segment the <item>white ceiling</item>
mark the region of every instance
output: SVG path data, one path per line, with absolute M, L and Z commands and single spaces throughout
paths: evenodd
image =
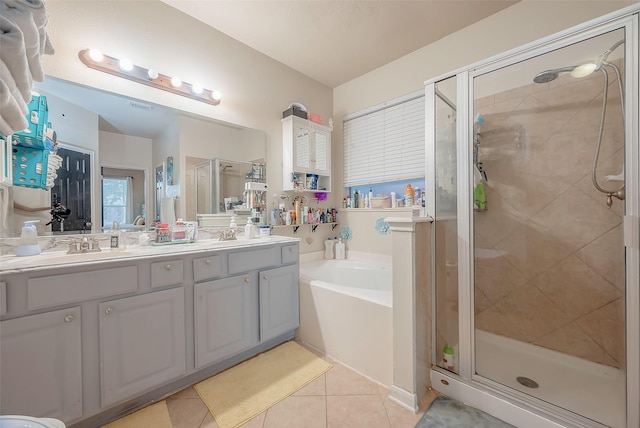
M 166 3 L 198 19 L 237 40 L 332 88 L 384 65 L 511 5 L 520 0 L 448 0 L 444 1 L 426 0 L 340 0 L 161 0 Z M 160 133 L 156 123 L 169 123 L 177 111 L 48 77 L 37 89 L 59 97 L 100 115 L 99 129 L 103 130 L 154 139 Z
M 332 88 L 340 85 L 442 38 L 514 4 L 520 0 L 365 0 L 342 1 L 330 0 L 161 0 L 166 3 L 278 61 Z

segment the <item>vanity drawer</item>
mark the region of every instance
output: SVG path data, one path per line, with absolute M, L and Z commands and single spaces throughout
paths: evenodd
M 6 283 L 4 282 L 0 282 L 0 316 L 5 315 L 7 311 L 6 298 Z
M 281 248 L 282 254 L 282 263 L 287 264 L 297 262 L 299 258 L 299 245 L 286 245 Z
M 157 262 L 151 263 L 151 288 L 163 287 L 171 285 L 182 285 L 183 281 L 183 260 L 168 260 L 170 261 Z
M 194 281 L 199 282 L 205 280 L 215 278 L 221 275 L 221 261 L 219 255 L 212 255 L 212 256 L 200 258 L 193 259 Z
M 132 292 L 138 290 L 138 273 L 136 265 L 123 267 L 97 270 L 29 279 L 27 283 L 27 293 L 28 309 L 32 310 L 88 300 Z
M 280 264 L 281 256 L 280 251 L 276 246 L 264 249 L 247 251 L 236 253 L 232 253 L 228 255 L 228 261 L 229 273 L 231 274 L 253 270 Z

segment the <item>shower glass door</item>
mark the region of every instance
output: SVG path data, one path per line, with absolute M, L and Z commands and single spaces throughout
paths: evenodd
M 626 426 L 625 253 L 623 234 L 625 171 L 625 127 L 623 106 L 625 83 L 625 28 L 618 28 L 482 74 L 472 74 L 473 106 L 473 130 L 469 140 L 473 174 L 473 222 L 472 227 L 475 376 L 498 388 L 508 388 L 512 393 L 541 406 L 556 405 L 584 420 L 619 428 Z

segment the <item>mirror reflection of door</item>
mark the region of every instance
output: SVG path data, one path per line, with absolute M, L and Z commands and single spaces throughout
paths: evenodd
M 54 186 L 51 190 L 52 206 L 62 205 L 71 211 L 58 221 L 52 221 L 51 227 L 54 233 L 75 232 L 91 230 L 91 154 L 67 147 L 59 147 L 57 153 L 63 160 L 63 164 L 57 171 L 57 176 Z
M 146 209 L 144 198 L 144 171 L 132 169 L 123 169 L 102 167 L 102 223 L 104 227 L 109 227 L 115 220 L 121 224 L 139 224 L 140 217 L 144 218 Z

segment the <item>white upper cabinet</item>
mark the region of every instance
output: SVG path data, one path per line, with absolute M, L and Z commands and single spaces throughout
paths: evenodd
M 331 183 L 331 128 L 311 121 L 294 116 L 290 116 L 282 119 L 283 127 L 283 190 L 289 190 L 300 189 L 315 192 L 329 192 Z

